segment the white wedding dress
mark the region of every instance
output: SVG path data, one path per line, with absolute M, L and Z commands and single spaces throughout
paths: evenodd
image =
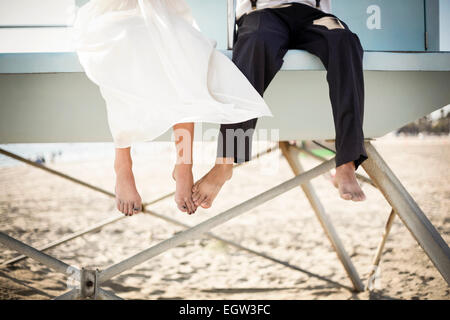
M 74 44 L 81 63 L 88 77 L 99 86 L 102 95 L 106 102 L 109 126 L 116 148 L 130 147 L 132 143 L 152 140 L 162 134 L 175 124 L 189 122 L 235 123 L 263 116 L 272 116 L 271 112 L 261 97 L 237 68 L 226 56 L 215 50 L 215 42 L 205 37 L 197 28 L 188 6 L 185 0 L 92 0 L 79 9 L 74 26 Z

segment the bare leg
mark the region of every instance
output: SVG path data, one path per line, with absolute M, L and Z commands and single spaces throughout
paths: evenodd
M 132 161 L 130 153 L 131 148 L 116 148 L 114 166 L 116 174 L 116 187 L 115 185 L 116 203 L 117 209 L 126 215 L 132 215 L 142 210 L 142 200 L 137 190 L 134 177 L 132 170 Z
M 192 164 L 193 160 L 192 155 L 194 132 L 194 123 L 181 123 L 183 124 L 178 124 L 173 127 L 175 138 L 175 143 L 177 151 L 177 161 L 172 175 L 176 183 L 175 201 L 178 207 L 182 212 L 186 212 L 189 214 L 194 214 L 197 208 L 192 199 L 192 189 L 193 183 Z
M 193 193 L 193 198 L 195 205 L 200 206 L 204 208 L 210 208 L 214 200 L 218 194 L 225 182 L 232 177 L 233 164 L 234 158 L 217 158 L 216 163 L 212 169 L 203 177 L 198 181 L 195 184 L 192 189 Z
M 344 164 L 336 168 L 336 173 L 333 179 L 333 184 L 339 191 L 341 198 L 345 200 L 360 201 L 365 201 L 366 197 L 359 184 L 356 178 L 355 171 L 355 166 L 353 161 Z

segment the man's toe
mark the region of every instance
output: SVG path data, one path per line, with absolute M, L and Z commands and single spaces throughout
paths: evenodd
M 362 192 L 360 192 L 358 196 L 358 200 L 360 201 L 364 201 L 366 198 L 364 193 Z
M 208 199 L 204 200 L 201 204 L 201 207 L 205 209 L 207 209 L 211 207 L 211 205 L 212 205 L 210 200 Z
M 199 199 L 196 201 L 196 205 L 201 206 L 203 203 L 204 202 L 207 200 L 207 195 L 201 195 Z
M 361 197 L 361 193 L 359 192 L 355 192 L 353 197 L 352 199 L 353 201 L 358 202 L 362 200 Z
M 194 199 L 193 197 L 193 203 L 197 206 L 199 206 L 201 202 L 201 195 L 197 195 Z
M 352 200 L 353 197 L 351 193 L 344 193 L 340 196 L 345 200 Z

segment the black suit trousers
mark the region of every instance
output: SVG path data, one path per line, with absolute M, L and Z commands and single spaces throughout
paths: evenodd
M 327 80 L 335 127 L 336 139 L 336 167 L 348 162 L 354 161 L 356 169 L 367 157 L 364 145 L 363 123 L 364 105 L 363 49 L 357 35 L 350 31 L 345 22 L 338 20 L 344 28 L 330 29 L 326 26 L 312 23 L 316 20 L 328 16 L 337 19 L 334 15 L 325 13 L 307 5 L 295 3 L 287 7 L 258 10 L 245 15 L 237 21 L 238 27 L 233 53 L 233 61 L 254 87 L 262 96 L 272 80 L 283 64 L 283 57 L 289 49 L 298 49 L 305 50 L 319 57 L 327 71 Z M 250 161 L 253 132 L 256 126 L 257 118 L 239 123 L 221 125 L 218 148 L 218 157 L 226 157 L 233 158 L 236 163 Z

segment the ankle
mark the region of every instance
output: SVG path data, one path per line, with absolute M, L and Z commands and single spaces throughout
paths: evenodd
M 215 164 L 213 168 L 213 170 L 221 176 L 224 180 L 225 181 L 231 179 L 233 172 L 233 164 Z
M 231 165 L 231 167 L 234 163 L 234 158 L 216 158 L 215 166 L 216 165 Z
M 176 163 L 175 166 L 176 169 L 179 170 L 189 170 L 191 171 L 193 166 L 192 164 L 186 163 Z
M 114 163 L 114 169 L 116 173 L 127 172 L 132 171 L 132 161 L 117 161 L 117 159 Z
M 216 163 L 215 165 L 214 163 L 214 168 L 218 170 L 227 171 L 232 171 L 233 167 L 233 164 L 225 163 L 219 164 L 221 163 Z
M 351 162 L 348 162 L 339 166 L 340 167 L 336 167 L 336 172 L 349 172 L 347 171 L 354 172 L 355 170 L 355 166 L 353 161 L 349 161 Z
M 179 164 L 175 164 L 175 165 L 174 169 L 172 173 L 172 178 L 173 176 L 174 180 L 177 180 L 177 176 L 181 175 L 184 176 L 188 176 L 192 175 L 192 164 L 188 164 L 180 163 Z

